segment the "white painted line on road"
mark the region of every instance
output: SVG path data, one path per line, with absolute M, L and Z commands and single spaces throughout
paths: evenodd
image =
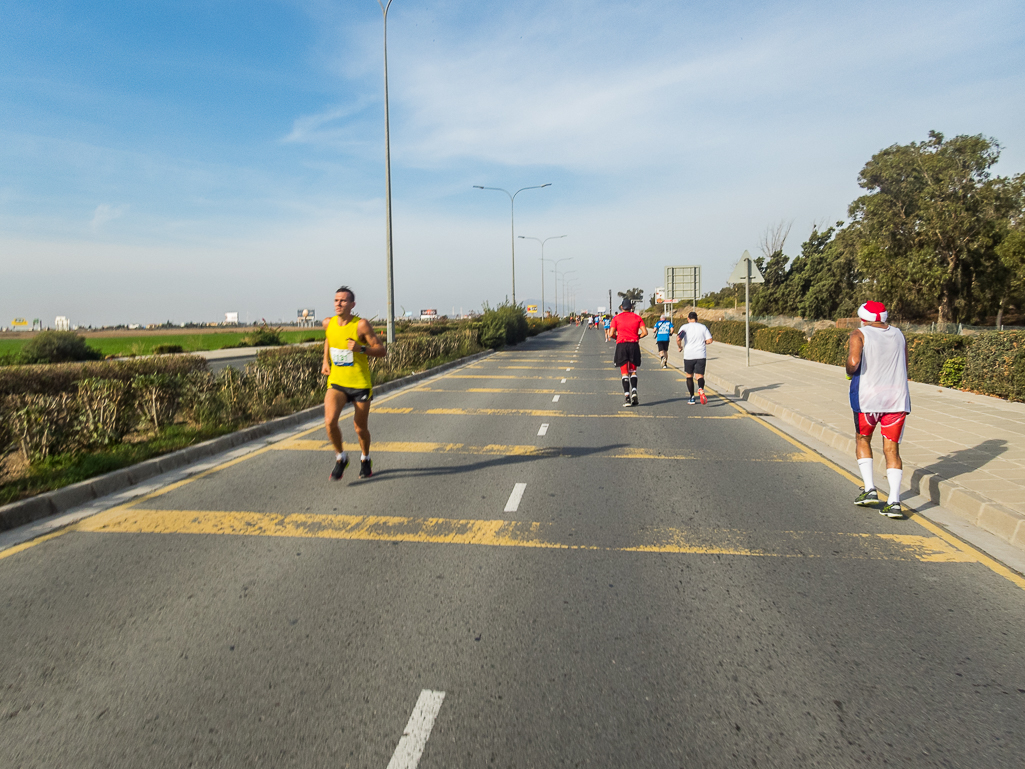
M 386 769 L 416 769 L 437 715 L 445 696 L 445 692 L 422 690 L 399 743 Z
M 587 328 L 585 327 L 578 342 L 578 347 L 582 343 L 585 333 L 586 335 Z
M 549 427 L 549 423 L 543 423 L 540 427 L 539 432 L 536 434 L 539 436 L 545 436 Z
M 503 511 L 506 512 L 516 512 L 526 488 L 526 483 L 516 483 Z
M 564 377 L 561 381 L 562 384 L 565 384 L 567 381 L 566 377 L 565 379 Z
M 554 395 L 553 400 L 553 402 L 558 402 L 560 398 L 560 395 Z
M 567 373 L 568 372 L 572 370 L 571 368 L 566 368 Z

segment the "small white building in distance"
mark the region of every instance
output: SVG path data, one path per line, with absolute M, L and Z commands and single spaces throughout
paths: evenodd
M 71 330 L 71 326 L 69 318 L 64 316 L 57 316 L 55 319 L 55 329 L 59 331 L 67 331 Z

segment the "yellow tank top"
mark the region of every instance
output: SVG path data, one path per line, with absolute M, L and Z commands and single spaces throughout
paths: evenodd
M 356 389 L 371 389 L 372 384 L 367 355 L 357 350 L 348 350 L 347 340 L 354 339 L 359 344 L 357 325 L 360 318 L 354 314 L 349 323 L 342 325 L 339 316 L 333 316 L 326 330 L 326 335 L 329 347 L 329 358 L 331 362 L 331 369 L 327 384 Z

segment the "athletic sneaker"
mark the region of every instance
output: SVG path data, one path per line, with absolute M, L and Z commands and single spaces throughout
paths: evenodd
M 888 503 L 880 510 L 880 514 L 891 519 L 900 519 L 905 518 L 905 514 L 899 501 L 892 503 Z
M 662 368 L 664 369 L 668 368 L 667 359 L 663 358 L 662 361 Z
M 698 390 L 698 394 L 701 405 L 707 405 L 707 398 L 702 388 Z
M 360 466 L 359 478 L 364 479 L 370 478 L 373 474 L 372 469 L 372 459 L 368 458 L 366 459 L 361 459 Z
M 697 402 L 696 398 L 693 396 L 691 396 L 688 402 L 689 405 L 695 405 Z
M 873 489 L 866 491 L 862 488 L 862 492 L 853 503 L 859 506 L 876 506 L 879 501 L 877 491 Z
M 631 390 L 630 397 L 631 402 L 633 406 L 639 405 L 639 399 L 637 390 L 635 388 Z
M 333 469 L 330 475 L 330 479 L 334 481 L 342 480 L 343 474 L 349 463 L 348 456 L 343 460 L 337 460 Z
M 634 405 L 631 398 L 630 394 L 626 394 L 625 397 L 625 402 L 623 403 L 623 407 L 631 407 Z

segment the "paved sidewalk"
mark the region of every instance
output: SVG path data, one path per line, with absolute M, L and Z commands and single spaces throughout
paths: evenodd
M 1025 404 L 918 383 L 910 382 L 912 407 L 901 448 L 904 465 L 904 488 L 925 497 L 1025 551 Z M 854 429 L 848 397 L 848 383 L 842 368 L 752 349 L 751 366 L 747 368 L 745 348 L 715 342 L 709 348 L 707 381 L 714 390 L 738 397 L 842 452 L 854 458 Z M 880 440 L 875 438 L 876 479 L 885 486 L 885 473 Z M 682 370 L 682 355 L 671 345 L 670 364 Z M 650 336 L 641 343 L 656 356 L 655 346 Z

